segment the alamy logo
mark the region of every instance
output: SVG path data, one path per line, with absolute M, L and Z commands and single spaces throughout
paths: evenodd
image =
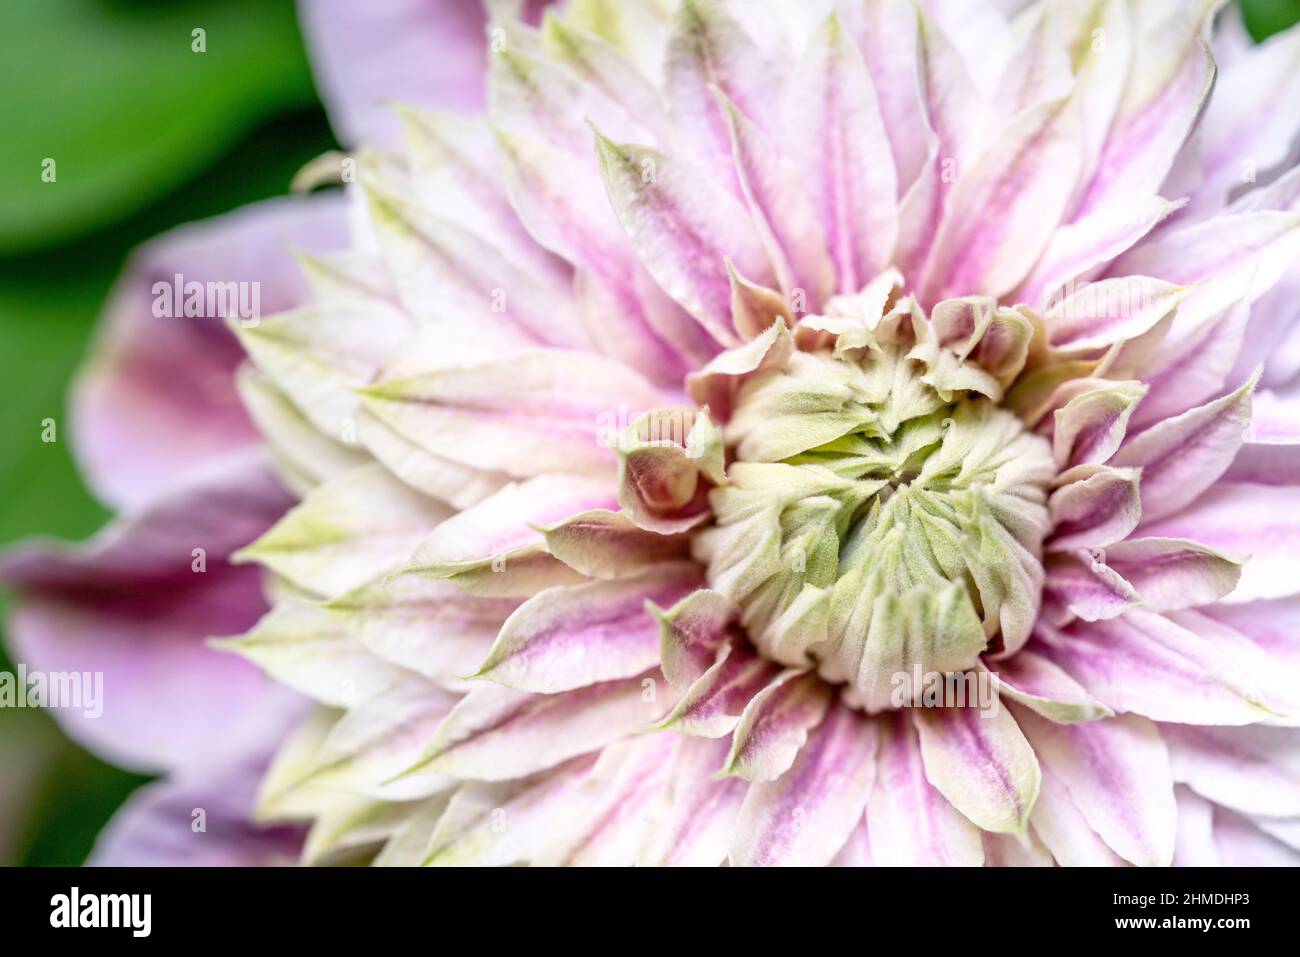
M 78 887 L 73 886 L 69 894 L 59 894 L 52 897 L 50 923 L 53 928 L 130 928 L 134 937 L 149 937 L 151 930 L 151 894 L 81 894 Z
M 29 708 L 80 709 L 86 718 L 99 718 L 103 711 L 103 672 L 53 672 L 29 671 L 23 663 L 16 666 L 16 673 L 6 671 L 0 672 L 0 708 Z
M 181 273 L 176 273 L 171 281 L 159 280 L 152 285 L 153 298 L 152 313 L 156 318 L 200 318 L 205 317 L 238 319 L 243 325 L 256 326 L 261 316 L 260 282 L 213 281 L 203 282 L 192 280 L 186 281 Z

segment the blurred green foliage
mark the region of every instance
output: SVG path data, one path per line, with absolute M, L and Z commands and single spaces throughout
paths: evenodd
M 65 442 L 41 443 L 41 419 L 65 422 L 65 395 L 106 295 L 130 248 L 173 226 L 284 192 L 294 171 L 334 143 L 313 88 L 290 0 L 6 0 L 1 4 L 0 113 L 6 126 L 0 156 L 0 381 L 6 388 L 0 414 L 0 544 L 35 533 L 79 540 L 96 530 L 108 514 L 83 488 Z M 25 786 L 27 812 L 17 820 L 0 820 L 0 863 L 75 864 L 84 859 L 101 827 L 130 792 L 147 779 L 108 766 L 60 736 L 46 715 L 0 710 L 0 735 L 7 787 Z M 1247 27 L 1259 40 L 1300 20 L 1300 0 L 1242 0 Z M 56 181 L 42 182 L 42 162 L 55 159 Z M 203 29 L 206 52 L 194 52 L 194 29 Z M 0 668 L 12 668 L 0 642 Z

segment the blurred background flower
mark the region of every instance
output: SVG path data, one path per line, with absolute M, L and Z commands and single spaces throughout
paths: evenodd
M 296 171 L 321 153 L 360 141 L 392 142 L 397 132 L 381 103 L 394 98 L 470 112 L 481 104 L 482 90 L 463 78 L 481 75 L 483 18 L 476 0 L 270 0 L 20 0 L 0 6 L 0 35 L 10 39 L 0 65 L 0 115 L 6 119 L 6 149 L 0 157 L 0 379 L 6 386 L 0 409 L 0 546 L 34 535 L 74 541 L 88 539 L 117 511 L 137 517 L 87 551 L 30 553 L 6 575 L 27 585 L 26 632 L 40 636 L 48 667 L 96 668 L 94 653 L 121 661 L 118 649 L 147 647 L 146 665 L 161 647 L 193 648 L 202 636 L 185 631 L 199 597 L 183 594 L 121 620 L 150 622 L 148 634 L 112 626 L 108 596 L 129 580 L 132 593 L 159 592 L 157 570 L 124 562 L 111 537 L 140 531 L 194 537 L 193 492 L 240 474 L 243 489 L 253 482 L 247 452 L 254 437 L 237 406 L 231 375 L 238 355 L 222 329 L 195 322 L 140 336 L 152 281 L 182 271 L 197 279 L 250 278 L 263 283 L 263 311 L 285 308 L 301 292 L 286 244 L 320 250 L 337 241 L 340 215 L 332 196 L 279 200 L 171 233 L 172 228 L 285 195 Z M 167 828 L 205 796 L 209 776 L 237 774 L 199 746 L 218 730 L 239 738 L 235 712 L 221 709 L 232 686 L 246 703 L 262 693 L 252 672 L 222 673 L 235 660 L 180 652 L 164 655 L 166 675 L 141 665 L 155 698 L 141 695 L 96 723 L 52 720 L 42 711 L 0 707 L 0 864 L 77 864 L 85 860 L 106 822 L 135 794 L 98 851 L 111 857 L 123 831 L 141 825 L 157 836 L 156 860 L 167 859 Z M 1257 41 L 1300 20 L 1300 0 L 1241 0 L 1248 31 Z M 232 571 L 218 599 L 223 614 L 257 616 L 256 588 Z M 243 842 L 240 831 L 222 833 L 225 860 L 237 861 L 292 845 L 294 834 Z M 229 534 L 242 545 L 284 506 L 270 490 Z M 198 721 L 177 725 L 165 705 L 167 695 L 212 698 Z M 0 646 L 0 671 L 13 671 L 29 647 L 8 637 Z M 45 596 L 57 595 L 57 612 L 30 599 L 33 582 Z M 0 623 L 9 623 L 12 599 L 0 592 Z M 174 787 L 139 790 L 165 771 Z M 244 626 L 233 619 L 209 630 L 233 634 Z M 267 697 L 264 713 L 293 705 Z M 56 442 L 42 441 L 48 419 L 55 424 Z M 88 358 L 77 390 L 68 386 Z M 219 525 L 232 513 L 218 501 Z

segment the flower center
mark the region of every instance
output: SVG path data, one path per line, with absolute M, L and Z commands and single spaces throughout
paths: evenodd
M 988 373 L 934 341 L 928 323 L 904 337 L 872 336 L 847 349 L 794 350 L 779 367 L 762 370 L 742 385 L 723 437 L 736 452 L 725 482 L 709 494 L 716 523 L 695 538 L 696 557 L 707 564 L 710 585 L 738 602 L 749 637 L 766 656 L 785 665 L 815 668 L 826 680 L 844 684 L 846 701 L 873 712 L 910 701 L 914 674 L 967 670 L 985 650 L 1012 652 L 1026 640 L 1037 613 L 1042 585 L 1041 546 L 1049 527 L 1047 493 L 1056 472 L 1049 443 L 985 394 L 936 385 Z

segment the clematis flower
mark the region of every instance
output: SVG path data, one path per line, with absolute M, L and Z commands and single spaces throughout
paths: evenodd
M 261 818 L 312 822 L 304 859 L 392 864 L 1141 864 L 1296 861 L 1300 803 L 1296 764 L 1295 398 L 1300 169 L 1288 169 L 1297 117 L 1253 98 L 1268 85 L 1300 83 L 1300 29 L 1250 50 L 1225 14 L 1227 64 L 1216 86 L 1212 2 L 1030 4 L 1008 20 L 993 8 L 871 0 L 805 4 L 685 2 L 571 5 L 535 29 L 501 16 L 494 24 L 486 121 L 400 108 L 406 152 L 362 151 L 351 251 L 312 263 L 316 303 L 237 331 L 254 367 L 301 416 L 259 424 L 274 456 L 306 465 L 342 440 L 366 460 L 319 481 L 277 525 L 239 554 L 282 581 L 275 608 L 248 633 L 222 643 L 321 705 L 283 747 L 261 788 Z M 979 706 L 949 693 L 984 682 L 994 696 Z

